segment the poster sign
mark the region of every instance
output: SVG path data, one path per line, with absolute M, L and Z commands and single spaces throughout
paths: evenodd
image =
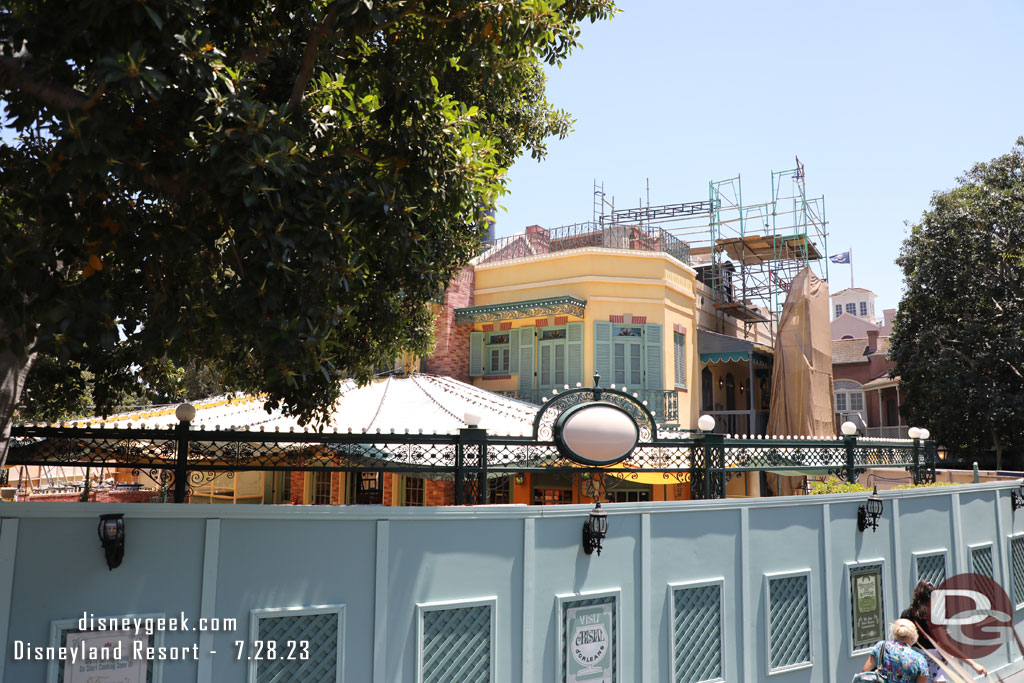
M 134 659 L 135 641 L 142 641 L 142 648 L 148 647 L 148 637 L 145 633 L 135 634 L 129 630 L 68 633 L 65 645 L 70 653 L 73 649 L 77 656 L 65 658 L 63 683 L 147 683 L 147 659 Z
M 852 601 L 852 641 L 855 650 L 870 647 L 885 637 L 885 630 L 882 585 L 882 566 L 875 565 L 864 567 L 850 568 L 850 585 Z
M 580 607 L 566 608 L 565 649 L 566 656 L 565 667 L 567 683 L 613 683 L 613 649 L 612 645 L 614 605 L 610 603 Z

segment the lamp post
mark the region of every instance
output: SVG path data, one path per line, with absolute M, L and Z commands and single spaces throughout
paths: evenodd
M 184 403 L 177 405 L 174 416 L 180 421 L 176 429 L 177 433 L 177 457 L 174 475 L 174 503 L 184 503 L 187 492 L 187 468 L 188 446 L 188 434 L 190 426 L 196 415 L 196 409 L 192 404 Z

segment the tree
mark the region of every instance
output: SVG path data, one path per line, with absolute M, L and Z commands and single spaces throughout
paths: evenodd
M 402 351 L 426 352 L 431 342 L 430 300 L 477 250 L 486 229 L 484 218 L 504 189 L 504 172 L 523 151 L 542 158 L 545 137 L 567 134 L 571 120 L 545 100 L 543 64 L 559 64 L 577 45 L 580 21 L 606 19 L 615 11 L 612 0 L 393 0 L 297 0 L 202 3 L 191 0 L 13 0 L 0 7 L 0 88 L 8 132 L 0 148 L 0 460 L 6 448 L 10 419 L 36 352 L 93 372 L 97 407 L 106 411 L 120 391 L 142 384 L 157 386 L 176 368 L 216 361 L 227 384 L 268 395 L 267 408 L 280 407 L 306 420 L 322 417 L 337 396 L 341 376 L 368 381 L 376 364 L 388 363 Z
M 1020 434 L 1024 432 L 1024 245 L 1024 138 L 1019 138 L 1009 154 L 973 166 L 951 191 L 935 193 L 920 223 L 913 226 L 897 261 L 905 276 L 905 292 L 895 319 L 889 353 L 895 364 L 892 374 L 901 377 L 900 387 L 906 398 L 912 423 L 926 425 L 937 440 L 963 455 L 994 448 L 997 468 L 1002 468 L 1002 454 L 1009 448 L 1021 455 Z

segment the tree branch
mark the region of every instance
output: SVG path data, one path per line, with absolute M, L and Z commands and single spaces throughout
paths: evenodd
M 320 45 L 324 37 L 333 29 L 337 12 L 337 4 L 333 4 L 327 13 L 311 32 L 303 53 L 302 62 L 294 83 L 289 100 L 285 108 L 285 113 L 290 114 L 294 112 L 303 98 L 306 86 L 312 75 Z
M 95 96 L 91 97 L 73 88 L 53 82 L 42 82 L 33 77 L 25 68 L 23 59 L 9 56 L 0 56 L 0 90 L 17 90 L 29 95 L 50 108 L 63 110 L 80 109 L 87 111 L 92 108 L 102 94 L 102 88 Z

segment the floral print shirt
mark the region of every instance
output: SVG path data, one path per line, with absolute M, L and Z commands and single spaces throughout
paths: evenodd
M 928 676 L 928 665 L 924 656 L 910 647 L 896 641 L 880 641 L 871 649 L 871 654 L 874 658 L 880 672 L 885 675 L 889 683 L 916 683 L 918 676 Z

